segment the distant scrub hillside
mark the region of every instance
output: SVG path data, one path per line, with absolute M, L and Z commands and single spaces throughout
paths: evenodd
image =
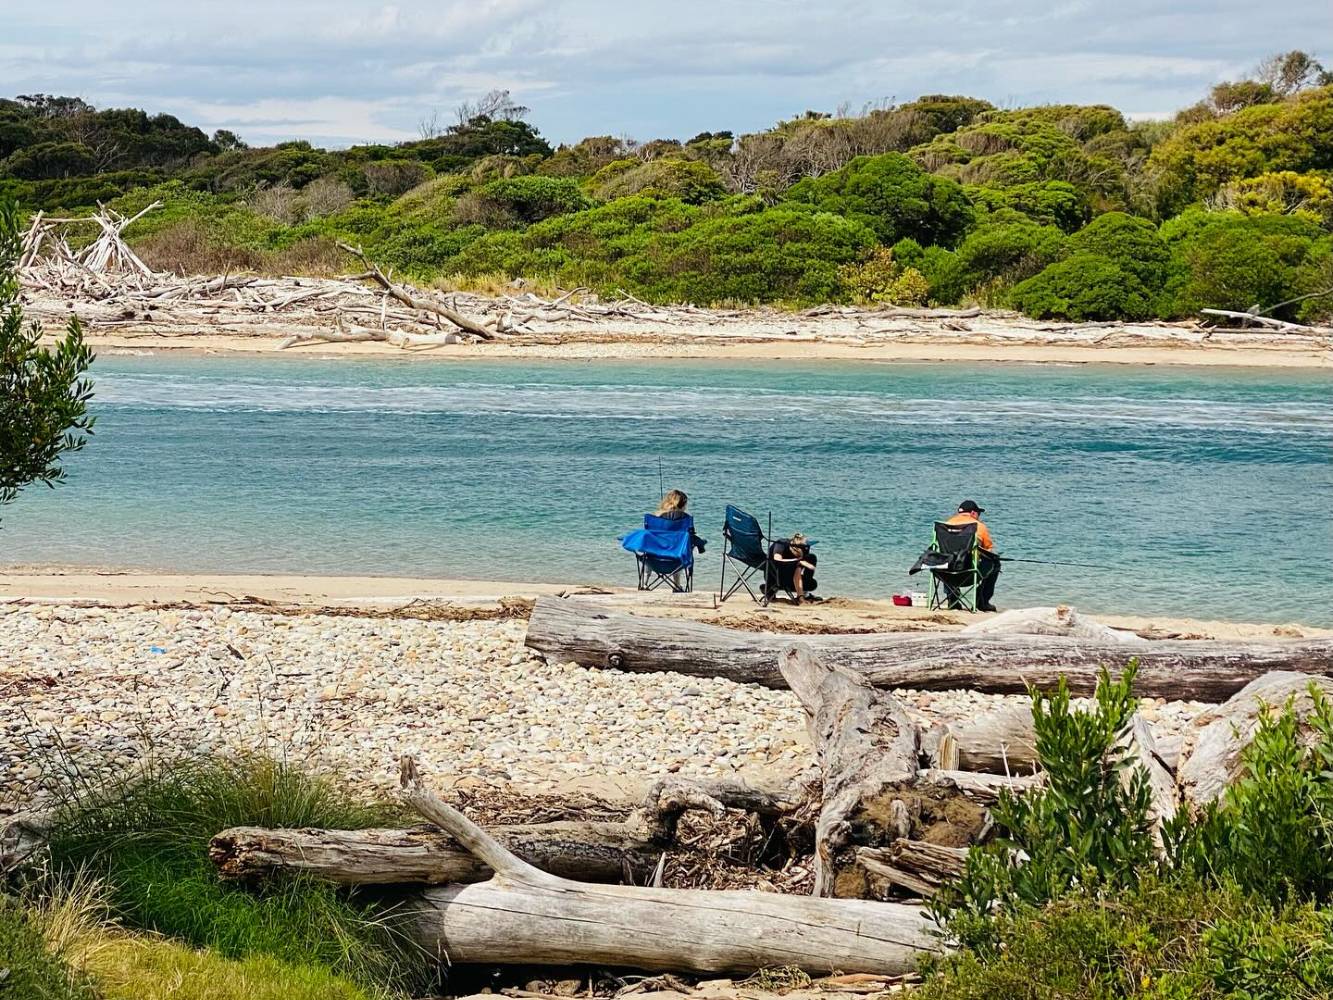
M 465 108 L 449 127 L 423 126 L 420 141 L 325 151 L 300 141 L 253 149 L 225 130 L 210 137 L 170 116 L 92 108 L 79 99 L 39 95 L 0 101 L 0 188 L 30 210 L 79 210 L 109 200 L 127 212 L 161 199 L 166 206 L 134 225 L 132 240 L 152 265 L 184 272 L 237 268 L 323 274 L 344 269 L 335 241 L 359 242 L 373 259 L 417 280 L 482 285 L 518 279 L 661 301 L 814 303 L 985 304 L 1063 320 L 1179 318 L 1205 307 L 1266 310 L 1289 319 L 1328 320 L 1332 312 L 1333 244 L 1333 77 L 1302 52 L 1267 59 L 1251 79 L 1224 83 L 1170 121 L 1130 122 L 1109 106 L 1050 106 L 1005 110 L 966 96 L 931 96 L 854 115 L 809 112 L 759 133 L 703 132 L 687 140 L 632 141 L 599 135 L 554 150 L 503 91 Z

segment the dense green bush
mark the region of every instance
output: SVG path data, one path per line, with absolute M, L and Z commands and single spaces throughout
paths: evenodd
M 1036 223 L 1054 225 L 1066 232 L 1076 231 L 1089 221 L 1092 213 L 1087 194 L 1068 181 L 1038 181 L 1000 189 L 969 184 L 965 190 L 976 206 L 992 211 L 1006 208 L 1018 211 Z
M 1109 212 L 1098 217 L 1085 227 L 1069 237 L 1068 249 L 1071 254 L 1085 254 L 1098 256 L 1114 262 L 1122 269 L 1133 275 L 1150 291 L 1160 290 L 1166 282 L 1170 250 L 1151 222 L 1119 212 Z
M 1058 318 L 1078 321 L 1123 319 L 1141 320 L 1153 315 L 1153 296 L 1136 275 L 1116 261 L 1095 254 L 1081 253 L 1054 263 L 1036 275 L 1018 284 L 1010 294 L 1010 302 L 1016 309 L 1038 318 Z
M 533 175 L 498 179 L 485 184 L 476 193 L 493 211 L 524 225 L 535 223 L 556 215 L 577 212 L 589 207 L 590 203 L 577 183 L 573 179 Z
M 680 232 L 655 235 L 643 252 L 624 262 L 625 273 L 632 286 L 659 300 L 696 302 L 709 300 L 808 303 L 836 300 L 843 291 L 838 268 L 859 258 L 876 240 L 871 230 L 857 222 L 837 215 L 784 206 L 739 216 L 726 215 L 704 220 Z
M 973 209 L 961 187 L 950 180 L 926 173 L 908 157 L 898 152 L 872 157 L 858 157 L 841 169 L 821 177 L 805 179 L 787 191 L 787 200 L 813 206 L 823 212 L 833 213 L 869 226 L 882 244 L 890 245 L 907 236 L 922 243 L 949 246 L 956 244 L 973 221 Z
M 1052 226 L 1021 220 L 987 222 L 970 232 L 960 245 L 955 254 L 962 284 L 970 290 L 991 282 L 1010 285 L 1032 276 L 1060 258 L 1064 250 L 1065 240 L 1063 232 Z
M 877 246 L 861 261 L 845 265 L 840 270 L 840 276 L 851 298 L 859 304 L 885 304 L 905 306 L 920 306 L 926 303 L 930 290 L 929 282 L 920 271 L 913 267 L 905 267 L 895 260 L 891 248 Z
M 1208 197 L 1231 181 L 1279 171 L 1303 172 L 1333 169 L 1333 85 L 1301 93 L 1285 101 L 1253 105 L 1220 117 L 1212 118 L 1183 127 L 1154 148 L 1147 167 L 1154 186 L 1157 210 L 1164 216 L 1176 214 L 1192 202 Z
M 618 161 L 602 169 L 592 180 L 593 191 L 599 199 L 606 200 L 635 195 L 663 198 L 676 198 L 688 204 L 699 204 L 725 197 L 725 189 L 716 172 L 706 162 L 676 158 L 663 158 L 642 162 L 632 161 L 623 169 L 617 169 L 624 161 Z

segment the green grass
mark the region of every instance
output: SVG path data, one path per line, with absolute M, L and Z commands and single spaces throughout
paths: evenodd
M 127 927 L 155 931 L 231 958 L 267 956 L 291 963 L 315 965 L 360 983 L 406 989 L 419 979 L 424 966 L 391 927 L 391 914 L 372 897 L 355 895 L 305 877 L 277 878 L 259 890 L 220 882 L 206 852 L 212 836 L 232 826 L 362 828 L 394 821 L 393 811 L 356 801 L 331 782 L 263 755 L 150 762 L 138 778 L 79 788 L 59 810 L 49 846 L 56 873 L 88 872 L 101 880 L 114 915 Z
M 230 959 L 164 939 L 114 936 L 101 943 L 85 963 L 106 1000 L 367 1000 L 376 995 L 320 966 L 307 963 L 289 963 L 267 955 Z
M 40 922 L 31 911 L 14 898 L 0 895 L 0 977 L 0 997 L 27 1000 L 93 1000 L 97 996 L 87 978 L 77 972 L 65 955 L 48 941 Z

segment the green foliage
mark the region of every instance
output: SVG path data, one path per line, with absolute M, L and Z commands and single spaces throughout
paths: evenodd
M 0 894 L 0 969 L 5 970 L 4 978 L 0 980 L 0 996 L 38 1000 L 95 1000 L 99 995 L 89 980 L 74 970 L 64 956 L 56 952 L 48 942 L 39 923 L 17 899 Z
M 83 448 L 96 420 L 87 414 L 87 405 L 93 395 L 92 383 L 83 377 L 95 357 L 84 342 L 78 319 L 71 319 L 64 336 L 51 349 L 41 345 L 42 330 L 36 323 L 25 324 L 20 302 L 16 269 L 20 240 L 17 211 L 12 202 L 0 201 L 0 506 L 12 502 L 23 488 L 35 482 L 52 487 L 66 479 L 61 457 Z
M 688 204 L 701 204 L 724 197 L 725 189 L 717 173 L 706 162 L 676 158 L 662 158 L 639 163 L 630 160 L 626 169 L 616 169 L 623 161 L 617 161 L 604 168 L 593 178 L 592 189 L 599 199 L 606 200 L 635 195 L 663 198 L 676 198 Z
M 158 931 L 236 959 L 263 954 L 297 964 L 314 963 L 364 983 L 406 985 L 416 973 L 413 960 L 372 903 L 305 878 L 278 879 L 257 892 L 220 882 L 207 854 L 210 838 L 231 826 L 362 828 L 388 821 L 385 810 L 360 805 L 331 783 L 270 758 L 258 756 L 150 761 L 140 777 L 87 786 L 78 784 L 56 813 L 50 840 L 51 862 L 58 873 L 90 872 L 104 881 L 115 912 L 127 926 Z
M 466 221 L 479 221 L 483 218 L 489 219 L 493 225 L 512 220 L 513 224 L 528 225 L 556 215 L 576 212 L 589 207 L 590 203 L 575 180 L 568 178 L 533 175 L 498 179 L 486 184 L 473 194 L 482 210 L 481 218 Z
M 1038 318 L 1058 318 L 1078 321 L 1119 319 L 1142 320 L 1153 314 L 1153 296 L 1134 273 L 1115 261 L 1098 255 L 1081 253 L 1052 264 L 1036 275 L 1018 284 L 1010 293 L 1010 302 L 1016 309 Z
M 1100 216 L 1068 239 L 1069 253 L 1095 255 L 1114 262 L 1123 270 L 1134 275 L 1148 290 L 1160 289 L 1165 282 L 1170 251 L 1151 222 L 1119 212 L 1110 212 Z
M 890 245 L 907 236 L 925 244 L 953 246 L 973 222 L 973 210 L 962 188 L 952 181 L 926 173 L 908 157 L 898 152 L 878 156 L 857 158 L 838 171 L 802 181 L 787 191 L 788 200 L 813 206 L 823 212 L 835 213 L 868 226 L 883 244 Z
M 874 242 L 873 232 L 856 222 L 836 215 L 782 206 L 747 215 L 724 215 L 704 220 L 680 232 L 656 234 L 642 254 L 625 262 L 625 273 L 631 284 L 658 300 L 695 302 L 721 299 L 745 302 L 773 302 L 808 303 L 836 300 L 842 290 L 839 268 L 861 256 Z
M 977 206 L 993 212 L 1006 208 L 1020 212 L 1034 222 L 1057 226 L 1065 232 L 1072 232 L 1080 228 L 1090 220 L 1092 213 L 1087 194 L 1067 181 L 1038 181 L 1002 189 L 971 185 L 966 188 L 967 194 Z
M 1289 900 L 1333 902 L 1333 704 L 1314 683 L 1310 684 L 1308 711 L 1296 714 L 1290 701 L 1282 711 L 1263 710 L 1254 737 L 1243 753 L 1241 775 L 1230 784 L 1219 806 L 1207 811 L 1198 823 L 1185 823 L 1171 835 L 1175 863 L 1215 880 L 1232 883 L 1252 895 L 1278 905 Z
M 1083 1000 L 1286 1000 L 1323 998 L 1333 993 L 1333 913 L 1307 905 L 1273 909 L 1232 887 L 1211 887 L 1191 879 L 1162 880 L 1149 873 L 1111 898 L 1081 893 L 1041 907 L 1024 907 L 995 917 L 995 932 L 1004 947 L 988 952 L 965 950 L 928 965 L 928 980 L 914 996 L 924 1000 L 1049 1000 L 1056 997 Z
M 1302 269 L 1323 236 L 1322 228 L 1307 218 L 1296 216 L 1248 216 L 1232 212 L 1207 212 L 1192 210 L 1163 225 L 1162 232 L 1171 250 L 1171 277 L 1168 290 L 1175 315 L 1193 315 L 1203 307 L 1244 310 L 1256 305 L 1267 308 L 1300 295 Z M 1289 307 L 1278 315 L 1294 315 L 1294 307 Z
M 1211 118 L 1183 127 L 1154 148 L 1147 166 L 1154 183 L 1156 208 L 1163 216 L 1176 214 L 1191 203 L 1208 197 L 1231 181 L 1282 171 L 1302 172 L 1333 169 L 1333 85 L 1298 94 L 1285 102 L 1253 105 L 1219 118 Z
M 841 267 L 839 274 L 853 301 L 862 304 L 885 304 L 919 306 L 926 302 L 930 288 L 927 280 L 917 268 L 900 266 L 894 259 L 892 249 L 877 245 L 863 260 Z
M 1064 251 L 1065 237 L 1058 228 L 1023 220 L 984 223 L 967 235 L 955 254 L 960 282 L 969 290 L 990 283 L 1010 285 L 1032 276 L 1060 258 Z
M 993 842 L 971 851 L 962 878 L 933 898 L 931 911 L 950 933 L 969 946 L 984 952 L 996 945 L 995 915 L 1016 913 L 1069 895 L 1129 888 L 1152 862 L 1155 850 L 1148 819 L 1149 793 L 1146 776 L 1123 747 L 1137 703 L 1131 694 L 1137 663 L 1132 661 L 1116 681 L 1103 669 L 1099 678 L 1092 712 L 1073 712 L 1064 676 L 1052 694 L 1032 692 L 1035 742 L 1046 780 L 1040 789 L 1021 796 L 1004 791 L 992 814 L 1001 833 Z

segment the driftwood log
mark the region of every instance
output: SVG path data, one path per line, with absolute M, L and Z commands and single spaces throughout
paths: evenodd
M 1256 677 L 1278 669 L 1333 677 L 1333 639 L 1280 642 L 1243 642 L 1155 640 L 1132 645 L 1091 642 L 1059 636 L 968 637 L 955 634 L 875 634 L 802 637 L 808 648 L 826 663 L 859 672 L 877 688 L 929 690 L 971 689 L 992 694 L 1025 693 L 1028 684 L 1049 689 L 1064 675 L 1074 695 L 1092 695 L 1101 666 L 1118 669 L 1132 657 L 1140 661 L 1135 690 L 1141 696 L 1221 702 Z M 657 619 L 617 613 L 588 601 L 543 597 L 537 600 L 528 628 L 526 645 L 557 661 L 573 661 L 587 667 L 643 672 L 671 671 L 694 676 L 719 677 L 778 688 L 787 686 L 778 667 L 778 656 L 791 637 L 741 631 L 677 619 Z
M 789 795 L 760 789 L 736 780 L 697 781 L 672 777 L 654 784 L 641 806 L 622 821 L 564 821 L 496 826 L 489 833 L 527 863 L 555 875 L 587 882 L 642 881 L 655 871 L 664 851 L 674 845 L 679 818 L 690 809 L 720 815 L 730 808 L 792 823 L 799 822 L 806 805 L 797 790 Z M 220 832 L 210 841 L 209 856 L 223 879 L 260 880 L 279 872 L 298 872 L 343 885 L 445 884 L 482 882 L 493 874 L 480 860 L 438 829 L 426 826 L 409 829 L 333 830 L 329 829 L 237 827 Z
M 585 963 L 635 967 L 647 970 L 746 973 L 779 966 L 795 966 L 810 973 L 859 972 L 898 975 L 915 969 L 921 953 L 942 950 L 927 918 L 915 906 L 857 900 L 830 900 L 741 891 L 676 890 L 588 884 L 553 876 L 523 861 L 425 788 L 410 758 L 403 759 L 404 799 L 415 811 L 447 833 L 496 874 L 487 882 L 427 889 L 407 901 L 402 910 L 408 931 L 424 949 L 451 963 L 511 963 L 553 965 Z
M 223 879 L 258 880 L 280 871 L 300 872 L 343 885 L 437 884 L 482 882 L 491 876 L 491 870 L 446 835 L 431 828 L 358 830 L 286 829 L 239 827 L 220 832 L 210 843 L 209 856 Z M 560 822 L 492 828 L 493 836 L 525 861 L 553 874 L 590 882 L 617 882 L 628 877 L 640 881 L 653 871 L 663 849 L 642 825 L 613 822 Z
M 1287 672 L 1275 672 L 1254 680 L 1226 702 L 1207 711 L 1195 720 L 1192 747 L 1180 766 L 1177 777 L 1181 795 L 1185 803 L 1198 808 L 1217 799 L 1241 773 L 1242 755 L 1253 739 L 1263 713 L 1270 710 L 1280 712 L 1289 702 L 1302 725 L 1302 733 L 1308 736 L 1311 729 L 1303 723 L 1313 709 L 1312 684 L 1327 698 L 1333 698 L 1333 680 Z

